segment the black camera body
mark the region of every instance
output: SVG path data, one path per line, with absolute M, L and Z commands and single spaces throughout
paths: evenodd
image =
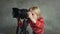
M 13 8 L 12 7 L 13 11 L 12 13 L 14 18 L 16 18 L 20 17 L 21 19 L 28 18 L 28 14 L 27 16 L 28 9 L 23 9 Z

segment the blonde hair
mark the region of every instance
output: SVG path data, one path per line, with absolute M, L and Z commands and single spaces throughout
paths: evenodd
M 29 8 L 29 12 L 31 10 L 35 10 L 37 11 L 33 11 L 37 14 L 38 17 L 41 16 L 40 8 L 36 6 L 32 6 L 34 7 Z

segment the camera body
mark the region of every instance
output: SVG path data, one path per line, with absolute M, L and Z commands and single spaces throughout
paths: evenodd
M 14 18 L 18 18 L 18 17 L 22 19 L 27 18 L 28 18 L 27 11 L 28 13 L 28 9 L 23 9 L 13 8 L 12 7 L 13 11 L 12 13 Z

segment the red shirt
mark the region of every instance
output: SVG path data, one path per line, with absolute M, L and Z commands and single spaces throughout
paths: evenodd
M 36 34 L 44 34 L 44 19 L 41 17 L 37 19 L 36 22 L 37 23 L 34 23 L 30 20 L 28 20 L 28 22 L 33 30 Z M 23 23 L 20 23 L 20 27 L 22 27 Z

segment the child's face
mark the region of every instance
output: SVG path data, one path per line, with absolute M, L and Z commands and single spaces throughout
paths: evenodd
M 32 14 L 33 18 L 37 18 L 37 15 L 33 9 L 32 11 L 30 11 Z

